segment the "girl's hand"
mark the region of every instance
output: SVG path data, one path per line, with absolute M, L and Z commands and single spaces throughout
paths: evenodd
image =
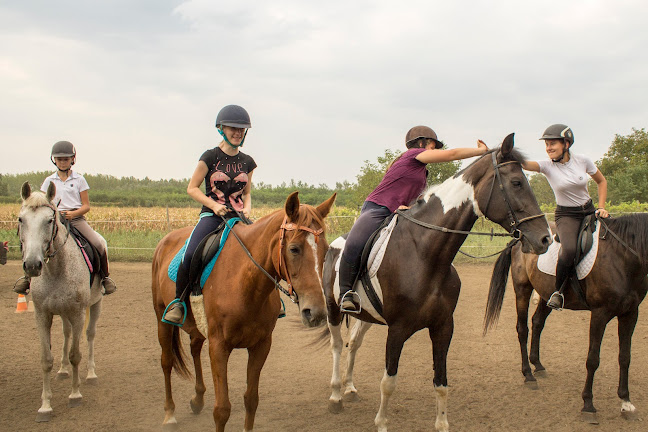
M 243 209 L 242 212 L 245 217 L 249 219 L 250 217 L 251 209 L 246 207 L 246 208 Z
M 70 211 L 60 211 L 60 212 L 64 217 L 66 220 L 70 220 L 74 219 L 75 216 L 72 213 L 74 212 Z
M 214 202 L 214 203 L 211 208 L 214 212 L 216 215 L 223 216 L 227 213 L 228 210 L 226 206 L 219 203 Z
M 478 138 L 477 143 L 478 149 L 482 150 L 483 152 L 482 154 L 486 153 L 489 150 L 487 144 L 486 146 L 485 142 L 479 139 Z
M 405 205 L 400 205 L 398 208 L 398 210 L 405 210 L 410 209 L 410 207 Z
M 600 208 L 596 210 L 596 214 L 600 217 L 602 218 L 606 218 L 610 217 L 610 215 L 608 211 L 603 208 Z

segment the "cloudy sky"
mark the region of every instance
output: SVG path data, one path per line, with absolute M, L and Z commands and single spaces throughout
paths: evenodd
M 516 132 L 516 145 L 533 158 L 547 157 L 538 138 L 549 124 L 566 123 L 574 129 L 577 150 L 596 160 L 604 156 L 615 134 L 629 135 L 633 128 L 648 127 L 648 32 L 645 27 L 648 5 L 644 0 L 518 1 L 437 1 L 329 0 L 325 2 L 243 0 L 226 2 L 211 0 L 25 0 L 0 3 L 0 174 L 53 169 L 48 157 L 53 142 L 66 139 L 78 146 L 78 172 L 154 178 L 190 178 L 201 153 L 221 141 L 213 122 L 221 106 L 239 103 L 249 111 L 253 124 L 243 149 L 258 162 L 254 180 L 276 185 L 294 179 L 313 184 L 354 181 L 365 160 L 374 161 L 388 149 L 404 149 L 404 135 L 412 125 L 430 125 L 449 147 L 474 146 L 479 137 L 494 147 L 510 132 Z

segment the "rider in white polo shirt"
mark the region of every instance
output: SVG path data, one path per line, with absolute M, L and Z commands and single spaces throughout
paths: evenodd
M 51 160 L 57 167 L 57 171 L 45 179 L 41 187 L 41 191 L 46 191 L 50 183 L 54 183 L 56 190 L 54 201 L 63 217 L 87 239 L 100 254 L 100 273 L 105 294 L 112 294 L 116 289 L 116 285 L 109 277 L 109 269 L 107 251 L 99 235 L 88 224 L 84 216 L 90 209 L 88 190 L 89 185 L 83 176 L 70 169 L 75 162 L 76 152 L 74 145 L 67 141 L 59 141 L 52 146 Z M 30 286 L 30 277 L 24 276 L 17 281 L 14 287 L 14 291 L 21 294 L 27 294 Z

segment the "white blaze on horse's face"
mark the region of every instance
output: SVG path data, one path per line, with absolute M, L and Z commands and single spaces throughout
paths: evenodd
M 309 233 L 307 237 L 307 242 L 311 247 L 313 254 L 315 267 L 314 269 L 317 276 L 320 287 L 322 287 L 322 279 L 320 273 L 320 267 L 318 257 L 318 249 L 315 236 Z
M 40 275 L 50 241 L 52 238 L 55 220 L 55 216 L 52 210 L 48 207 L 42 206 L 33 210 L 27 209 L 22 209 L 19 215 L 19 222 L 20 240 L 22 244 L 23 267 L 28 276 L 33 277 Z
M 428 202 L 432 195 L 436 196 L 440 201 L 443 208 L 444 214 L 448 213 L 453 208 L 459 209 L 466 202 L 470 202 L 476 215 L 479 217 L 483 216 L 481 211 L 475 198 L 473 186 L 465 181 L 462 176 L 449 179 L 442 183 L 431 187 L 426 191 L 423 198 L 425 202 Z

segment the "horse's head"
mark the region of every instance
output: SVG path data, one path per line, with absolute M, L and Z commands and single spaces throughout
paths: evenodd
M 326 307 L 322 284 L 322 275 L 324 258 L 328 249 L 328 245 L 325 235 L 325 218 L 328 214 L 336 198 L 336 193 L 317 207 L 299 203 L 298 192 L 294 192 L 287 199 L 285 205 L 285 219 L 281 228 L 279 258 L 279 273 L 286 278 L 300 311 L 303 324 L 309 327 L 319 326 L 325 322 L 326 316 Z
M 472 165 L 473 169 L 467 170 L 464 174 L 472 177 L 478 210 L 490 220 L 497 223 L 505 229 L 521 239 L 523 252 L 541 254 L 546 251 L 551 242 L 549 229 L 546 218 L 540 209 L 534 194 L 522 170 L 521 164 L 524 160 L 523 156 L 514 149 L 514 134 L 510 134 L 505 139 L 501 146 L 488 152 Z
M 36 191 L 32 192 L 30 185 L 26 181 L 21 188 L 22 205 L 19 213 L 18 224 L 18 234 L 22 249 L 23 267 L 26 274 L 31 277 L 40 276 L 43 266 L 49 256 L 52 245 L 58 229 L 57 210 L 52 201 L 56 192 L 54 184 L 50 183 L 47 192 Z

